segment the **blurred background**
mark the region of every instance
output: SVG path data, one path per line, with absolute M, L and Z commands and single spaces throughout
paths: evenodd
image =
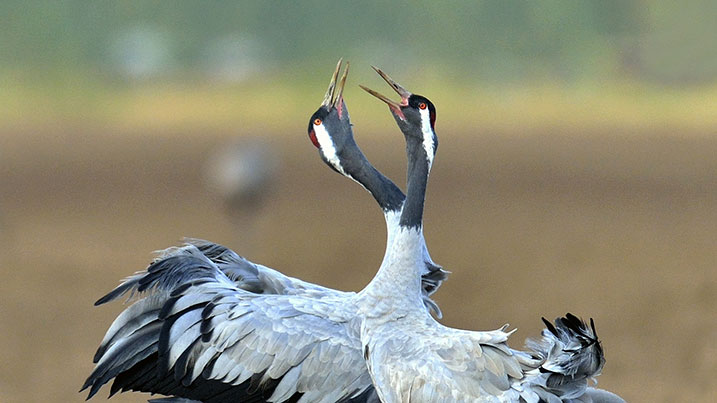
M 0 248 L 0 402 L 83 401 L 85 394 L 76 393 L 93 367 L 92 356 L 107 327 L 124 306 L 120 303 L 95 308 L 92 303 L 128 275 L 145 267 L 155 250 L 178 244 L 185 235 L 223 243 L 250 259 L 312 282 L 347 290 L 362 289 L 378 268 L 384 248 L 385 226 L 371 196 L 324 166 L 306 135 L 307 120 L 319 105 L 338 57 L 344 57 L 352 66 L 345 95 L 358 141 L 374 165 L 402 185 L 405 177 L 404 141 L 384 105 L 358 89 L 359 82 L 389 95 L 391 91 L 369 67 L 377 64 L 408 89 L 429 97 L 437 105 L 440 145 L 427 195 L 425 233 L 433 258 L 453 273 L 436 296 L 445 313 L 443 323 L 462 328 L 492 330 L 507 322 L 520 330 L 511 338 L 514 348 L 539 332 L 541 315 L 551 319 L 568 311 L 595 319 L 608 359 L 599 384 L 631 401 L 711 401 L 717 393 L 717 132 L 717 4 L 713 2 L 588 1 L 361 2 L 283 1 L 142 2 L 36 1 L 4 0 L 0 5 Z M 145 401 L 146 395 L 126 394 L 112 398 L 117 402 Z M 108 388 L 94 399 L 102 402 Z

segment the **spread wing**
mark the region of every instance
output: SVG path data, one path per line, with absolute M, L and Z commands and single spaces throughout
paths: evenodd
M 352 293 L 332 292 L 321 294 L 319 289 L 312 289 L 313 298 L 297 295 L 258 294 L 244 290 L 220 269 L 222 253 L 191 245 L 179 252 L 174 251 L 154 262 L 143 275 L 138 274 L 129 279 L 133 284 L 99 301 L 111 300 L 130 291 L 150 291 L 149 295 L 137 301 L 120 314 L 108 331 L 95 357 L 96 367 L 82 389 L 90 387 L 90 398 L 105 383 L 114 378 L 111 395 L 120 390 L 136 390 L 184 397 L 205 402 L 234 401 L 310 402 L 369 401 L 376 398 L 363 360 L 351 303 Z

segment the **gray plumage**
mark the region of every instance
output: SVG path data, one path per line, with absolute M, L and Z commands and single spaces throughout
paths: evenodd
M 438 143 L 434 128 L 436 108 L 427 98 L 410 93 L 380 70 L 376 70 L 402 98 L 400 103 L 364 87 L 371 94 L 386 102 L 405 138 L 408 161 L 407 196 L 396 233 L 376 276 L 358 295 L 360 312 L 362 318 L 361 339 L 365 359 L 376 391 L 383 403 L 434 402 L 575 402 L 608 401 L 613 395 L 587 387 L 589 380 L 599 375 L 604 363 L 604 356 L 592 322 L 589 327 L 581 320 L 570 314 L 556 320 L 554 325 L 545 321 L 547 328 L 540 339 L 529 343 L 527 352 L 511 349 L 506 342 L 513 331 L 507 332 L 507 325 L 493 331 L 472 331 L 450 328 L 439 323 L 423 309 L 419 309 L 421 296 L 418 274 L 422 272 L 424 261 L 423 212 L 428 178 Z
M 95 356 L 96 367 L 82 389 L 90 387 L 90 398 L 106 381 L 116 378 L 111 393 L 121 390 L 136 390 L 170 394 L 180 383 L 182 396 L 207 402 L 226 400 L 192 392 L 208 381 L 227 386 L 241 386 L 244 395 L 264 401 L 282 402 L 296 399 L 303 402 L 370 401 L 371 382 L 362 359 L 354 303 L 355 293 L 337 291 L 288 277 L 242 258 L 220 245 L 198 240 L 191 240 L 186 246 L 166 250 L 141 274 L 136 274 L 97 303 L 104 303 L 128 294 L 144 293 L 141 298 L 119 315 L 108 331 Z M 132 368 L 152 356 L 151 368 Z M 137 377 L 122 375 L 139 371 L 147 373 Z M 250 291 L 243 289 L 244 279 L 248 279 Z M 170 384 L 163 389 L 160 381 Z

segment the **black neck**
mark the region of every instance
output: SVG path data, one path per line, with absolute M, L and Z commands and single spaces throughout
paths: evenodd
M 353 155 L 343 156 L 342 163 L 345 172 L 367 189 L 384 211 L 399 211 L 401 208 L 405 199 L 403 192 L 390 180 L 374 167 L 366 158 L 357 145 L 344 152 L 349 152 Z
M 422 224 L 425 196 L 429 172 L 429 165 L 425 148 L 422 145 L 421 141 L 412 137 L 407 137 L 407 145 L 406 147 L 408 160 L 407 177 L 407 194 L 406 199 L 399 223 L 401 226 L 411 228 L 420 228 Z

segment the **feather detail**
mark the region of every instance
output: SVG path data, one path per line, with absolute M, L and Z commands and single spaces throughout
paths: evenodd
M 122 312 L 110 327 L 95 355 L 97 365 L 82 387 L 90 389 L 88 398 L 97 393 L 102 385 L 114 378 L 111 394 L 123 390 L 147 391 L 206 402 L 249 399 L 279 402 L 314 396 L 314 402 L 332 396 L 338 401 L 370 401 L 373 388 L 361 354 L 358 323 L 355 319 L 354 293 L 337 291 L 288 277 L 274 270 L 250 262 L 223 246 L 189 238 L 184 246 L 162 250 L 145 271 L 131 276 L 97 302 L 101 304 L 128 295 L 128 299 L 140 298 Z M 335 376 L 326 378 L 327 370 Z

